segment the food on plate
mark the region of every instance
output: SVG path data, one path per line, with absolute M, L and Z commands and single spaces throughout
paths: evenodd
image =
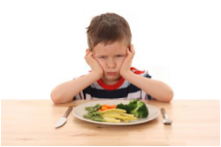
M 123 122 L 127 122 L 127 123 L 134 120 L 137 120 L 137 118 L 144 118 L 148 116 L 148 108 L 147 108 L 145 103 L 137 99 L 129 101 L 129 104 L 125 104 L 121 103 L 117 105 L 97 104 L 94 106 L 85 107 L 85 109 L 88 113 L 83 115 L 84 118 L 90 119 L 94 121 L 105 122 L 118 123 Z
M 147 117 L 149 113 L 148 108 L 147 108 L 145 103 L 144 102 L 137 99 L 133 99 L 135 100 L 132 100 L 128 103 L 130 104 L 124 104 L 122 103 L 118 104 L 116 108 L 121 109 L 123 109 L 127 111 L 127 113 L 132 114 L 134 114 L 135 117 L 140 118 L 145 118 Z
M 88 111 L 88 113 L 82 116 L 85 118 L 90 119 L 94 121 L 107 122 L 118 123 L 123 121 L 124 122 L 129 122 L 130 120 L 134 120 L 138 119 L 131 114 L 127 114 L 125 110 L 121 109 L 117 109 L 113 108 L 114 109 L 110 109 L 102 111 Z M 85 109 L 88 110 L 87 106 Z
M 86 107 L 85 110 L 91 113 L 94 112 L 98 111 L 102 106 L 103 105 L 97 104 L 94 106 Z
M 101 116 L 102 116 L 105 122 L 109 122 L 118 123 L 122 121 L 125 122 L 130 122 L 132 120 L 137 120 L 137 119 L 134 115 L 130 114 L 127 114 L 125 110 L 121 109 L 108 109 L 110 110 L 106 110 L 101 112 Z
M 103 104 L 101 108 L 100 107 L 99 111 L 104 111 L 104 110 L 116 108 L 117 105 L 111 105 Z

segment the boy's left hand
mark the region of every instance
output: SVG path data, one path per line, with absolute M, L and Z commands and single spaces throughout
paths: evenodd
M 123 62 L 122 67 L 121 65 L 120 73 L 122 77 L 123 75 L 123 78 L 125 74 L 131 72 L 130 70 L 132 62 L 132 60 L 135 54 L 134 46 L 131 44 L 129 48 L 127 50 L 127 55 Z

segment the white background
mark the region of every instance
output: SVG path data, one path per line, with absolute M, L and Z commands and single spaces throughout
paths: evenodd
M 85 49 L 87 48 L 86 29 L 93 17 L 102 13 L 111 12 L 117 13 L 125 18 L 129 22 L 133 36 L 132 41 L 135 47 L 136 53 L 132 66 L 141 70 L 147 69 L 154 79 L 162 80 L 172 87 L 174 91 L 174 99 L 221 99 L 220 81 L 221 54 L 219 51 L 221 48 L 221 2 L 217 0 L 197 1 L 193 0 L 177 1 L 170 1 L 122 0 L 82 0 L 78 1 L 38 0 L 28 1 L 21 0 L 17 1 L 5 0 L 1 0 L 0 6 L 0 99 L 50 99 L 50 93 L 54 87 L 61 83 L 72 79 L 88 72 L 90 69 L 84 60 Z

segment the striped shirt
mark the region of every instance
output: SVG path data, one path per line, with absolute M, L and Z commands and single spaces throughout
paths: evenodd
M 134 99 L 136 98 L 144 100 L 147 99 L 151 99 L 153 98 L 141 89 L 132 84 L 128 81 L 121 77 L 117 84 L 112 85 L 108 85 L 104 83 L 101 79 L 96 82 L 95 82 L 86 88 L 74 97 L 73 100 L 84 99 L 88 100 L 91 99 Z M 140 71 L 133 67 L 131 67 L 131 71 L 136 74 L 147 78 L 151 78 L 147 71 Z

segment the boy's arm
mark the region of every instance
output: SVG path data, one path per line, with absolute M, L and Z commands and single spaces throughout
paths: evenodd
M 92 71 L 92 72 L 87 75 L 84 76 L 71 81 L 66 82 L 56 87 L 51 93 L 51 98 L 54 103 L 64 103 L 72 101 L 73 97 L 77 95 L 81 91 L 93 83 L 100 79 L 103 75 L 103 70 L 99 63 L 94 59 L 93 54 L 88 48 L 86 51 L 85 59 L 88 65 L 91 67 Z
M 173 96 L 173 92 L 171 88 L 166 84 L 160 81 L 155 80 L 140 76 L 141 75 L 137 75 L 132 72 L 127 72 L 129 73 L 125 73 L 123 77 L 134 85 L 138 87 L 143 90 L 152 97 L 158 99 L 156 100 L 168 102 L 172 100 Z
M 130 69 L 133 57 L 134 57 L 135 53 L 135 51 L 133 45 L 129 45 L 131 46 L 127 49 L 127 56 L 124 61 L 124 62 L 121 67 L 120 74 L 127 80 L 134 85 L 145 91 L 148 94 L 154 98 L 155 98 L 158 100 L 168 102 L 173 98 L 173 92 L 171 88 L 166 84 L 160 81 L 155 80 L 140 76 L 133 73 Z
M 79 93 L 84 89 L 96 81 L 100 79 L 100 75 L 93 71 L 87 75 L 84 76 L 76 79 L 74 80 L 68 81 L 57 86 L 51 93 L 51 98 L 53 102 L 57 104 L 60 103 L 64 103 L 72 101 L 74 97 L 75 96 Z

